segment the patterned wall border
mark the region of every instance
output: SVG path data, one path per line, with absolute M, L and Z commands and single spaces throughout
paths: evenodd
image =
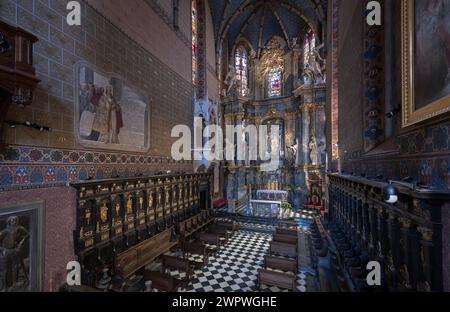
M 183 172 L 192 172 L 192 165 L 185 165 L 177 163 L 167 164 L 162 167 L 160 164 L 155 163 L 146 165 L 119 164 L 103 165 L 90 164 L 82 165 L 35 165 L 31 164 L 3 165 L 0 166 L 0 191 L 6 191 L 22 189 L 41 188 L 60 186 L 65 185 L 70 182 L 81 181 L 91 179 L 107 179 L 119 177 L 126 178 L 140 176 L 150 176 L 160 171 Z
M 163 164 L 171 164 L 175 163 L 186 164 L 192 164 L 192 161 L 185 161 L 175 162 L 171 157 L 157 156 L 150 156 L 120 152 L 89 151 L 60 149 L 40 147 L 16 146 L 10 146 L 6 151 L 0 154 L 0 165 L 5 164 L 86 164 L 150 164 L 154 163 Z
M 116 177 L 131 177 L 139 175 L 150 175 L 160 171 L 170 170 L 174 172 L 180 171 L 190 172 L 194 169 L 192 161 L 174 161 L 171 157 L 148 156 L 132 154 L 91 151 L 69 150 L 35 147 L 11 146 L 4 153 L 0 154 L 0 191 L 23 188 L 45 187 L 64 184 L 70 182 L 88 179 L 90 177 L 97 179 L 102 179 Z
M 364 159 L 348 162 L 343 166 L 343 170 L 348 173 L 352 172 L 358 175 L 365 173 L 367 177 L 373 178 L 380 174 L 384 176 L 387 179 L 400 180 L 406 177 L 411 177 L 416 181 L 441 190 L 450 191 L 450 157 L 442 157 L 440 158 L 429 158 L 397 159 L 382 159 L 370 160 Z

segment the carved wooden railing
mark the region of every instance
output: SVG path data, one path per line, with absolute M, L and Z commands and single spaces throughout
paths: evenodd
M 450 193 L 418 188 L 414 189 L 404 186 L 398 186 L 398 202 L 392 205 L 384 202 L 382 193 L 386 183 L 353 176 L 330 174 L 328 178 L 328 205 L 329 213 L 328 218 L 331 235 L 337 246 L 346 270 L 352 278 L 357 290 L 369 290 L 375 288 L 368 286 L 366 278 L 368 272 L 366 266 L 369 261 L 378 261 L 381 265 L 381 273 L 382 286 L 374 289 L 390 291 L 442 291 L 443 287 L 442 238 L 442 227 L 441 220 L 442 210 L 450 198 Z

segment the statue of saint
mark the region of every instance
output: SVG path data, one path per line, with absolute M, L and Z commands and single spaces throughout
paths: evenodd
M 319 165 L 319 157 L 318 148 L 316 140 L 314 136 L 312 136 L 311 139 L 310 144 L 309 142 L 310 154 L 311 164 L 314 165 Z
M 236 71 L 235 67 L 231 64 L 229 66 L 229 70 L 225 79 L 225 82 L 228 87 L 226 92 L 226 96 L 231 96 L 232 91 L 235 86 L 236 82 L 237 82 L 236 77 Z
M 295 144 L 289 147 L 288 146 L 287 156 L 287 160 L 291 165 L 295 165 L 297 163 L 298 153 L 298 139 L 296 139 L 295 142 Z
M 305 65 L 305 76 L 309 78 L 313 83 L 325 82 L 325 66 L 326 68 L 325 61 L 321 56 L 319 52 L 324 46 L 324 44 L 321 44 L 313 49 L 308 55 L 308 64 Z

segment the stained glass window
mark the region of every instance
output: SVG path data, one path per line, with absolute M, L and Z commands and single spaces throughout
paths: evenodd
M 248 58 L 248 51 L 244 46 L 240 46 L 236 51 L 235 59 L 236 77 L 238 82 L 239 94 L 242 96 L 247 96 L 249 93 L 249 89 L 248 78 L 249 74 L 248 63 L 249 59 Z
M 281 96 L 281 95 L 282 73 L 280 68 L 274 68 L 269 72 L 268 77 L 268 96 L 270 97 L 274 97 Z
M 197 50 L 198 46 L 197 17 L 196 0 L 192 0 L 192 11 L 191 15 L 192 21 L 192 81 L 194 85 L 196 85 L 197 79 Z

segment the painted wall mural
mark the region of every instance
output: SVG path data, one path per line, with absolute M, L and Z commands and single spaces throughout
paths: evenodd
M 85 64 L 79 66 L 77 70 L 78 88 L 76 104 L 77 108 L 75 117 L 78 137 L 80 143 L 85 146 L 108 149 L 131 151 L 149 151 L 149 122 L 150 101 L 148 97 L 132 89 L 120 79 L 97 71 Z

